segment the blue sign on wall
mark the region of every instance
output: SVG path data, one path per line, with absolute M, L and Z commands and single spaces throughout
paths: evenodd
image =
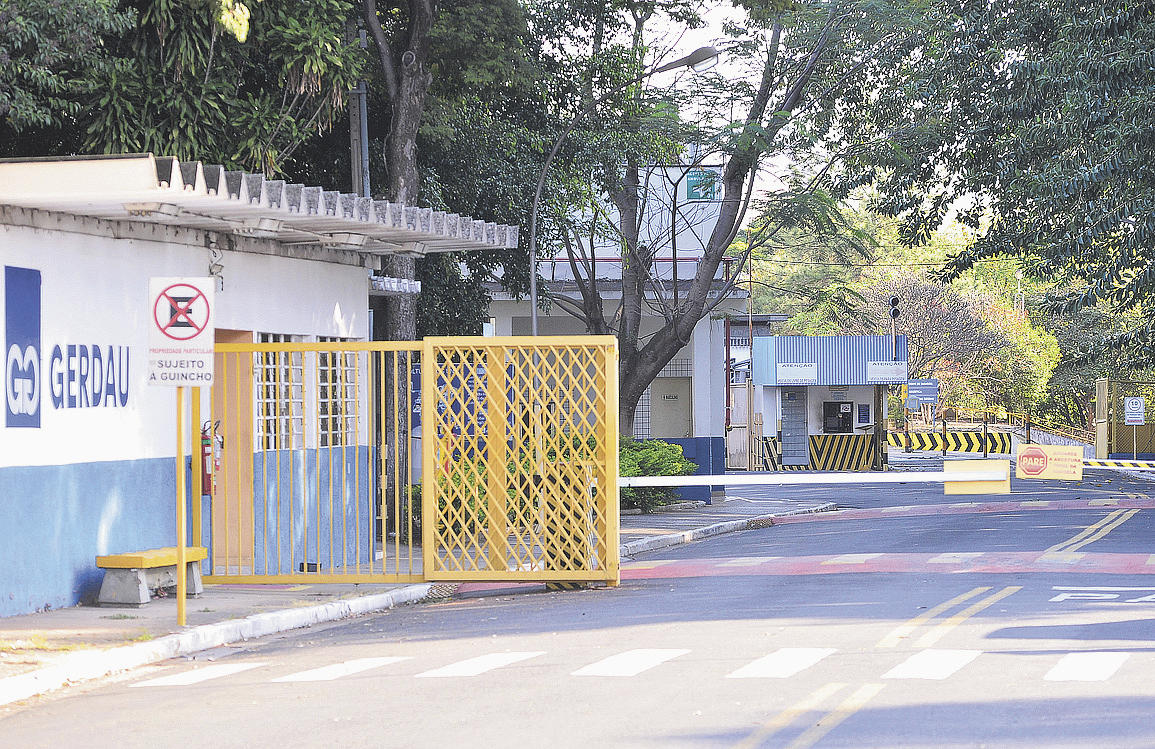
M 41 376 L 41 275 L 39 270 L 5 266 L 4 271 L 5 301 L 5 334 L 3 354 L 3 384 L 6 415 L 5 424 L 9 427 L 40 427 Z

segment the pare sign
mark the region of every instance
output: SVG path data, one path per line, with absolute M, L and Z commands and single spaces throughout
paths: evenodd
M 1081 480 L 1083 473 L 1083 448 L 1075 446 L 1020 444 L 1016 452 L 1016 478 L 1023 478 L 1071 480 Z
M 152 278 L 149 282 L 149 325 L 148 384 L 163 386 L 210 386 L 213 381 L 213 372 L 215 329 L 213 324 L 215 280 L 211 278 Z

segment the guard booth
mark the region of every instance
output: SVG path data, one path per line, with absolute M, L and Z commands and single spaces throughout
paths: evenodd
M 1095 454 L 1096 459 L 1126 459 L 1155 460 L 1155 382 L 1114 380 L 1101 378 L 1096 381 L 1096 392 L 1094 408 Z M 1127 413 L 1128 404 L 1136 407 L 1136 411 Z
M 861 470 L 882 469 L 885 457 L 885 398 L 888 385 L 906 383 L 908 371 L 906 336 L 772 336 L 753 340 L 754 449 L 750 464 L 753 470 Z

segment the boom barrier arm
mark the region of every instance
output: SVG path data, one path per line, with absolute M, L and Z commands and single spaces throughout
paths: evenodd
M 817 483 L 830 484 L 851 484 L 886 483 L 894 484 L 922 482 L 995 481 L 1002 481 L 1007 478 L 1007 470 L 974 470 L 948 473 L 944 472 L 894 472 L 882 474 L 859 473 L 855 474 L 838 473 L 820 474 L 774 474 L 651 476 L 619 477 L 619 486 L 624 487 L 673 487 L 707 485 L 788 485 Z

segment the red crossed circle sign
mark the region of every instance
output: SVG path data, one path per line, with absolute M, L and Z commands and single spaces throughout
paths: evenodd
M 189 284 L 177 283 L 166 288 L 157 297 L 154 303 L 154 320 L 159 330 L 166 336 L 175 340 L 190 340 L 204 331 L 210 319 L 210 309 L 208 300 L 200 289 Z

